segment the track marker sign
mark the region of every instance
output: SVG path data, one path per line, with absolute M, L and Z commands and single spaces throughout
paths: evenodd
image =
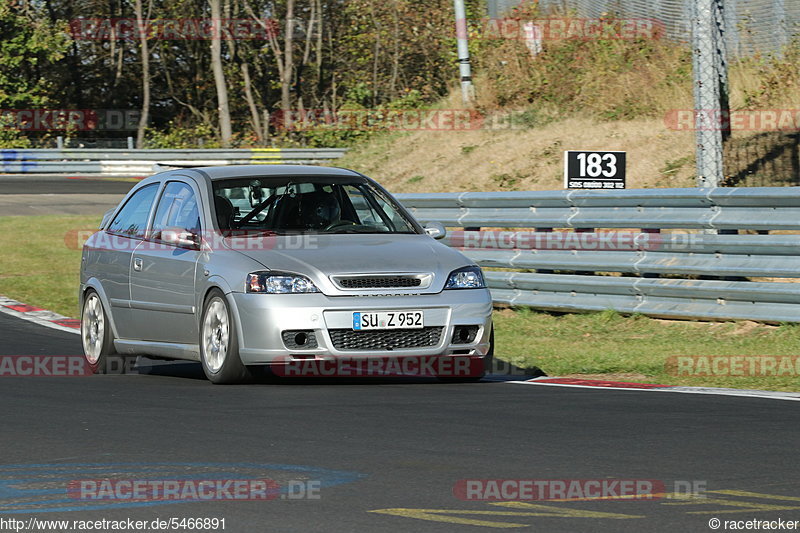
M 622 151 L 587 151 L 569 150 L 564 152 L 564 186 L 568 189 L 625 189 L 626 160 L 626 153 Z

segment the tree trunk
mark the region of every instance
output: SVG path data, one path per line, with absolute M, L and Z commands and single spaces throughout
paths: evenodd
M 135 0 L 134 8 L 139 32 L 142 67 L 142 106 L 140 118 L 137 131 L 136 148 L 141 150 L 144 146 L 144 139 L 147 126 L 149 119 L 150 93 L 149 50 L 147 39 L 147 32 L 141 30 L 145 22 L 144 19 L 142 5 L 142 0 Z
M 295 0 L 287 0 L 286 26 L 285 35 L 284 47 L 283 70 L 281 78 L 281 106 L 283 113 L 284 122 L 287 128 L 291 128 L 291 96 L 290 92 L 293 79 L 293 41 L 294 19 L 294 8 Z
M 222 62 L 222 32 L 220 0 L 209 0 L 209 4 L 211 8 L 211 15 L 214 26 L 211 42 L 211 56 L 212 70 L 214 77 L 218 103 L 218 112 L 221 141 L 222 147 L 229 147 L 232 139 L 232 130 L 227 87 Z
M 263 143 L 264 139 L 261 125 L 260 116 L 251 88 L 252 84 L 249 72 L 249 67 L 247 62 L 242 62 L 241 67 L 246 101 L 250 110 L 253 129 L 258 139 L 259 143 Z
M 374 3 L 370 3 L 370 13 L 373 24 L 375 28 L 375 41 L 373 53 L 372 91 L 372 105 L 374 108 L 377 104 L 378 98 L 378 80 L 379 64 L 381 52 L 381 43 L 382 25 L 375 13 Z

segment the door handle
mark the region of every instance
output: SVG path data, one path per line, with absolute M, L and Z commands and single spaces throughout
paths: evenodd
M 134 260 L 133 267 L 134 271 L 142 271 L 143 266 L 143 262 L 141 258 L 134 258 Z

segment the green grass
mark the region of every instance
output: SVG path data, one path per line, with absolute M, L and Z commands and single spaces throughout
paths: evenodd
M 5 216 L 0 218 L 0 294 L 69 316 L 77 316 L 77 294 L 81 252 L 78 241 L 78 231 L 90 232 L 100 224 L 101 216 L 54 216 L 20 217 Z
M 717 323 L 656 320 L 639 315 L 626 317 L 612 311 L 587 314 L 553 314 L 521 309 L 495 311 L 496 356 L 521 368 L 538 367 L 551 376 L 585 374 L 623 381 L 643 381 L 652 383 L 794 391 L 800 391 L 797 377 L 679 377 L 671 374 L 665 362 L 672 356 L 687 356 L 797 355 L 800 344 L 800 325 L 769 326 L 750 322 Z M 80 252 L 76 231 L 83 230 L 89 232 L 99 224 L 100 216 L 49 216 L 45 217 L 0 217 L 0 294 L 69 316 L 77 316 L 77 292 Z
M 660 320 L 638 315 L 626 317 L 612 311 L 598 313 L 557 315 L 522 309 L 495 312 L 496 355 L 522 368 L 538 367 L 551 376 L 583 374 L 606 375 L 609 379 L 679 385 L 723 387 L 790 391 L 800 391 L 797 376 L 713 377 L 676 376 L 666 363 L 671 356 L 797 356 L 800 343 L 800 325 L 791 324 L 770 326 L 747 321 L 720 323 Z

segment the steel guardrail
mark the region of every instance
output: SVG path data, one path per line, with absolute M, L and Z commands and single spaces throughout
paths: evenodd
M 0 149 L 0 173 L 43 173 L 88 173 L 109 174 L 152 173 L 156 164 L 166 167 L 207 166 L 242 164 L 317 164 L 341 158 L 346 152 L 345 148 L 255 148 L 251 149 L 151 149 L 139 150 L 115 149 Z
M 791 283 L 800 277 L 800 187 L 771 187 L 767 188 L 661 189 L 633 189 L 621 191 L 537 191 L 527 192 L 400 194 L 396 196 L 421 222 L 438 221 L 452 229 L 443 242 L 460 250 L 486 270 L 486 279 L 496 303 L 560 311 L 593 311 L 609 309 L 658 317 L 716 320 L 747 319 L 771 322 L 800 322 L 800 283 Z

